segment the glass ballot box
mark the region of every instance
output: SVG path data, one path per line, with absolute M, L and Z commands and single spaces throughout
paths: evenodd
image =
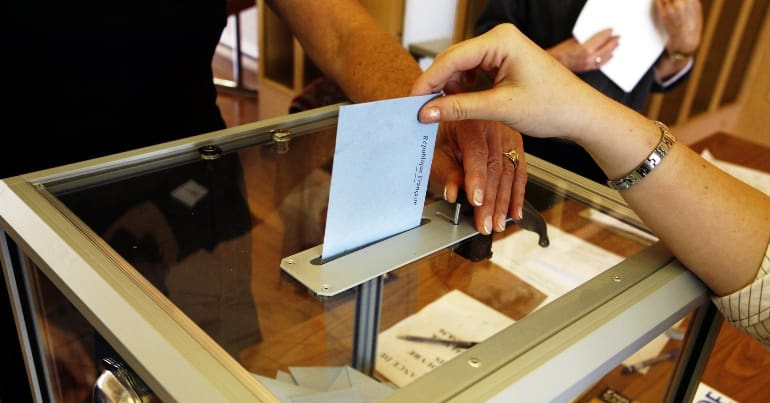
M 39 401 L 236 402 L 259 401 L 516 401 L 589 401 L 603 394 L 643 393 L 646 401 L 681 401 L 692 394 L 720 321 L 711 306 L 705 286 L 684 269 L 641 223 L 615 192 L 529 155 L 526 218 L 489 237 L 476 233 L 467 206 L 443 202 L 440 192 L 429 191 L 420 226 L 329 261 L 320 260 L 332 169 L 339 104 L 102 158 L 5 179 L 0 182 L 0 216 L 3 268 L 35 397 Z M 667 358 L 636 369 L 629 364 L 664 354 Z

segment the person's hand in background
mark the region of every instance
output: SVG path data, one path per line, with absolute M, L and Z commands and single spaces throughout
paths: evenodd
M 600 31 L 583 43 L 578 42 L 576 38 L 572 37 L 563 41 L 552 48 L 547 49 L 548 53 L 570 70 L 577 73 L 598 69 L 612 58 L 614 50 L 618 47 L 619 41 L 619 36 L 612 34 L 612 29 L 608 28 Z
M 703 15 L 702 6 L 699 0 L 655 0 L 655 6 L 659 21 L 668 36 L 665 53 L 655 65 L 655 72 L 658 80 L 665 80 L 685 68 L 690 62 L 700 43 L 702 35 Z
M 661 25 L 668 35 L 668 40 L 666 44 L 667 51 L 671 53 L 692 54 L 696 51 L 700 43 L 702 34 L 703 15 L 702 6 L 699 0 L 656 0 L 655 4 L 657 12 Z

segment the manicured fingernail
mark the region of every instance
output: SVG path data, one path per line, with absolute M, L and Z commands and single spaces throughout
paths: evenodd
M 473 193 L 473 202 L 475 206 L 481 206 L 483 203 L 484 198 L 483 191 L 480 189 L 476 189 Z
M 523 219 L 523 213 L 522 208 L 519 208 L 517 211 L 517 216 L 516 220 L 519 221 Z
M 499 232 L 501 232 L 505 230 L 506 226 L 506 216 L 503 214 L 499 214 L 496 221 L 497 223 L 497 228 Z
M 491 233 L 492 227 L 492 218 L 491 216 L 487 216 L 484 221 L 484 234 L 487 235 Z
M 427 117 L 429 122 L 435 122 L 439 121 L 440 117 L 440 113 L 439 109 L 434 107 L 430 107 L 429 109 L 428 107 L 428 112 Z

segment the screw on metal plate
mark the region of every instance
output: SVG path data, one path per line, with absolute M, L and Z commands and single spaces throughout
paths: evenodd
M 291 131 L 284 129 L 275 129 L 271 131 L 273 142 L 275 146 L 276 152 L 279 154 L 285 154 L 289 149 L 289 143 L 291 139 Z
M 482 363 L 480 359 L 476 358 L 470 358 L 467 362 L 470 366 L 474 368 L 477 368 L 481 367 Z
M 219 147 L 212 145 L 207 145 L 199 148 L 198 150 L 202 159 L 207 160 L 216 160 L 222 156 L 222 151 Z

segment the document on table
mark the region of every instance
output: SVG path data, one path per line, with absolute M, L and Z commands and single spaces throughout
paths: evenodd
M 546 295 L 546 299 L 541 305 L 545 305 L 581 284 L 622 261 L 622 257 L 565 232 L 554 226 L 548 225 L 550 244 L 547 248 L 539 247 L 536 234 L 529 231 L 519 231 L 493 243 L 491 261 L 512 273 Z
M 425 95 L 349 105 L 340 107 L 322 255 L 323 259 L 332 258 L 420 225 L 427 188 L 438 124 L 422 124 L 416 118 L 421 106 L 437 95 Z
M 615 50 L 611 59 L 601 66 L 601 71 L 626 92 L 630 92 L 662 53 L 668 38 L 666 33 L 658 22 L 653 0 L 618 1 L 614 0 L 588 0 L 581 12 L 573 29 L 573 35 L 581 44 L 603 29 L 611 28 L 614 35 L 619 35 L 619 45 Z
M 403 387 L 466 350 L 455 346 L 399 339 L 399 336 L 417 336 L 444 339 L 481 342 L 514 323 L 514 320 L 459 290 L 452 290 L 414 314 L 404 319 L 381 333 L 378 338 L 377 356 L 375 366 L 377 371 L 398 387 Z

